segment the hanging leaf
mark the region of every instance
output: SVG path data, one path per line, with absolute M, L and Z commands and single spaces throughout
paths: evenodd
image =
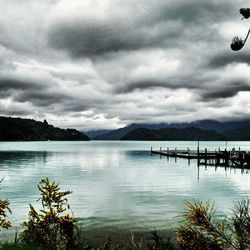
M 240 14 L 244 17 L 242 18 L 248 19 L 250 16 L 250 8 L 241 8 L 240 10 Z
M 244 43 L 243 39 L 238 37 L 234 37 L 231 44 L 231 49 L 234 51 L 238 51 L 244 47 Z

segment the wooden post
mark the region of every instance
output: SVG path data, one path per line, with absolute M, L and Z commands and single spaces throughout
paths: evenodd
M 216 165 L 220 165 L 220 155 L 217 155 L 217 160 Z
M 198 143 L 197 152 L 197 161 L 198 167 L 200 164 L 200 160 L 199 149 L 199 145 Z
M 162 156 L 162 147 L 160 147 L 160 159 Z
M 225 148 L 225 166 L 228 166 L 229 164 L 229 156 L 227 151 Z
M 177 148 L 175 148 L 175 164 L 177 161 Z
M 207 166 L 207 148 L 205 148 L 205 166 Z
M 167 147 L 167 159 L 169 162 L 169 147 Z
M 187 147 L 188 161 L 188 165 L 190 165 L 190 151 L 189 147 Z
M 243 154 L 239 154 L 240 158 L 239 156 L 240 161 L 240 165 L 242 169 L 244 167 L 243 162 Z
M 225 161 L 225 166 L 228 166 L 229 165 L 229 161 L 228 156 L 226 156 Z
M 198 176 L 198 182 L 200 178 L 200 174 L 199 165 L 199 163 L 197 168 L 198 168 L 197 178 Z

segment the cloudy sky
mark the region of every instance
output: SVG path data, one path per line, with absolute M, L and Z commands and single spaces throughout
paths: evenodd
M 233 0 L 109 0 L 0 0 L 0 115 L 24 117 L 42 120 L 46 118 L 48 122 L 61 127 L 74 127 L 79 129 L 118 128 L 134 122 L 175 122 L 192 121 L 200 119 L 216 119 L 221 120 L 250 118 L 250 42 L 239 52 L 230 51 L 231 40 L 236 35 L 244 37 L 250 26 L 250 20 L 242 20 L 238 10 L 242 7 L 249 7 L 249 1 Z

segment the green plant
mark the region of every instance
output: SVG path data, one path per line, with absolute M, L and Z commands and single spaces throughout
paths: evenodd
M 11 211 L 9 207 L 10 204 L 8 200 L 0 200 L 0 227 L 6 229 L 7 229 L 11 227 L 11 223 L 10 221 L 6 219 L 7 215 L 7 212 L 11 213 Z
M 44 247 L 32 244 L 26 245 L 28 244 L 24 244 L 17 242 L 9 243 L 11 242 L 6 242 L 1 244 L 0 245 L 0 249 L 3 250 L 46 250 L 46 248 L 44 248 Z
M 9 205 L 10 205 L 9 201 L 5 199 L 6 200 L 1 200 L 0 198 L 0 228 L 2 228 L 7 229 L 11 227 L 11 223 L 8 219 L 7 221 L 7 215 L 8 211 L 10 214 L 11 212 Z M 1 181 L 0 179 L 0 183 L 4 180 L 2 179 Z
M 186 202 L 186 210 L 182 216 L 183 217 L 182 224 L 178 230 L 177 242 L 184 249 L 203 249 L 207 250 L 218 249 L 235 249 L 239 250 L 250 249 L 250 200 L 243 200 L 234 204 L 232 216 L 224 220 L 216 219 L 214 204 L 208 202 L 204 204 L 200 201 L 195 201 L 194 203 Z
M 75 238 L 76 222 L 73 217 L 68 211 L 69 207 L 67 197 L 72 191 L 60 191 L 60 188 L 58 184 L 54 182 L 50 182 L 48 178 L 41 180 L 38 186 L 41 196 L 40 200 L 42 204 L 43 210 L 38 211 L 30 204 L 29 219 L 30 220 L 23 222 L 24 230 L 21 236 L 21 241 L 26 244 L 36 244 L 44 246 L 50 249 L 71 249 L 75 247 Z
M 238 249 L 250 249 L 250 201 L 248 200 L 243 200 L 239 202 L 235 202 L 234 205 L 232 220 L 233 231 L 236 239 L 236 242 Z

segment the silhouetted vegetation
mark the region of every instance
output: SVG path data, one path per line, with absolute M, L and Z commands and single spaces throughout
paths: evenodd
M 226 131 L 222 134 L 229 140 L 236 141 L 236 140 L 243 141 L 250 141 L 250 127 L 246 127 L 244 128 L 240 128 Z
M 241 38 L 237 36 L 233 38 L 231 45 L 231 49 L 234 51 L 238 51 L 242 49 L 244 46 L 247 40 L 250 33 L 250 28 L 247 34 L 245 39 L 244 40 Z M 248 19 L 250 16 L 250 8 L 241 8 L 239 11 L 242 16 L 242 19 Z
M 5 117 L 0 117 L 0 141 L 30 141 L 53 140 L 63 140 L 67 141 L 76 140 L 81 140 L 85 141 L 90 139 L 86 135 L 74 129 L 60 129 L 48 124 L 48 123 L 45 119 L 44 122 L 39 122 L 34 120 L 17 118 Z
M 188 128 L 179 129 L 175 128 L 168 128 L 156 130 L 152 130 L 141 128 L 136 129 L 130 132 L 123 137 L 122 140 L 191 140 L 189 141 L 196 140 L 226 140 L 226 138 L 222 135 L 212 130 L 205 130 L 198 128 L 194 127 L 190 127 Z
M 36 244 L 44 246 L 50 249 L 75 249 L 76 238 L 75 234 L 76 228 L 76 222 L 73 217 L 68 211 L 69 207 L 68 202 L 66 196 L 70 194 L 70 191 L 60 191 L 59 185 L 54 182 L 50 182 L 49 179 L 44 179 L 39 183 L 38 188 L 41 194 L 41 198 L 39 200 L 41 201 L 43 209 L 38 211 L 30 204 L 29 220 L 23 223 L 24 229 L 21 235 L 21 241 L 27 244 Z
M 249 200 L 244 200 L 235 203 L 231 217 L 223 220 L 216 218 L 214 205 L 210 202 L 203 204 L 200 200 L 193 203 L 187 202 L 186 207 L 187 207 L 186 211 L 183 215 L 183 225 L 179 228 L 177 240 L 180 245 L 183 249 L 211 250 L 216 249 L 236 249 L 241 250 L 246 249 L 250 249 L 250 204 Z

